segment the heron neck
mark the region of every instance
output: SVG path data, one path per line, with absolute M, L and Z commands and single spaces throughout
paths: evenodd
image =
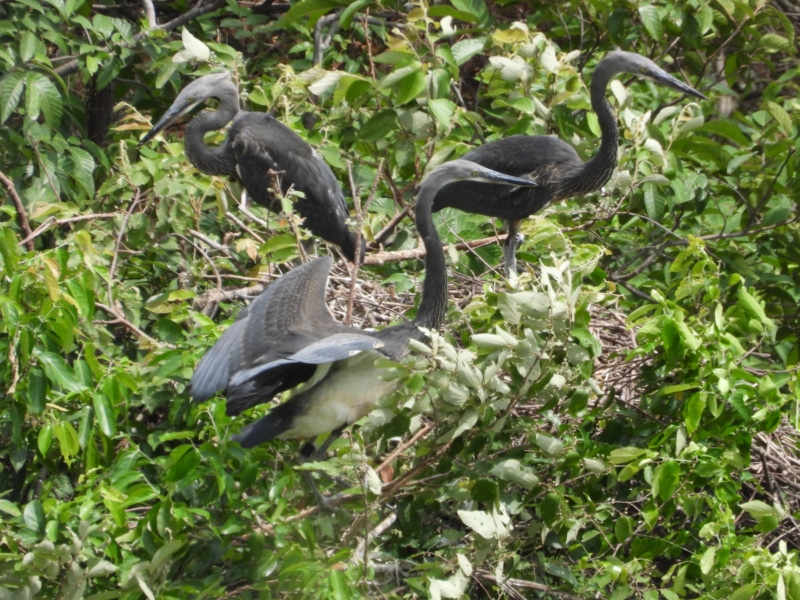
M 220 105 L 218 109 L 213 111 L 204 111 L 191 120 L 185 131 L 185 150 L 190 161 L 200 170 L 211 175 L 221 175 L 236 176 L 236 164 L 235 159 L 229 148 L 228 139 L 216 147 L 210 147 L 204 142 L 204 137 L 207 132 L 219 130 L 234 118 L 239 111 L 237 97 L 227 95 L 220 99 Z
M 448 299 L 447 272 L 445 256 L 439 236 L 433 223 L 432 210 L 434 198 L 441 187 L 448 182 L 444 181 L 442 185 L 423 185 L 416 203 L 415 213 L 417 230 L 422 239 L 426 251 L 425 260 L 425 276 L 422 292 L 422 297 L 414 324 L 429 329 L 438 329 L 445 319 Z
M 619 134 L 614 111 L 606 98 L 606 90 L 609 80 L 617 73 L 607 69 L 601 60 L 594 74 L 590 86 L 591 105 L 597 116 L 601 131 L 601 142 L 597 153 L 576 172 L 572 173 L 567 179 L 564 187 L 569 188 L 570 196 L 588 193 L 598 189 L 609 180 L 617 164 Z

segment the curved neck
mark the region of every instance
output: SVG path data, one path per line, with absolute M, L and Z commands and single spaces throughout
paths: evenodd
M 204 137 L 207 132 L 221 129 L 236 116 L 239 111 L 237 90 L 233 88 L 232 90 L 224 89 L 219 95 L 220 105 L 218 109 L 213 111 L 204 111 L 195 117 L 187 126 L 185 132 L 185 150 L 190 161 L 200 170 L 211 175 L 221 175 L 236 176 L 236 168 L 235 159 L 229 149 L 227 140 L 217 147 L 210 147 L 204 142 Z
M 596 154 L 578 170 L 571 173 L 564 179 L 562 185 L 570 196 L 591 192 L 599 188 L 609 180 L 617 164 L 617 159 L 619 135 L 615 113 L 606 98 L 606 89 L 609 81 L 617 73 L 601 60 L 594 73 L 590 86 L 591 105 L 597 116 L 601 131 L 601 144 Z
M 415 212 L 417 230 L 422 239 L 426 251 L 425 262 L 425 276 L 422 292 L 422 298 L 413 324 L 430 329 L 438 329 L 445 319 L 448 301 L 447 270 L 445 256 L 440 239 L 433 222 L 432 211 L 433 202 L 437 192 L 449 181 L 445 180 L 432 182 L 422 184 L 416 204 Z

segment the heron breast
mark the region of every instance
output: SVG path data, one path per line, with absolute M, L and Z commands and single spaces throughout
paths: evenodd
M 288 437 L 311 438 L 324 433 L 330 432 L 355 422 L 370 412 L 380 398 L 395 391 L 399 386 L 399 380 L 383 380 L 388 369 L 375 367 L 374 363 L 380 354 L 373 352 L 364 352 L 336 364 L 319 384 L 303 392 L 305 411 L 294 419 L 292 428 L 284 434 Z

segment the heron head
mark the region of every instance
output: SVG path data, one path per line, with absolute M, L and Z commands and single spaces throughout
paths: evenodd
M 459 181 L 472 181 L 522 187 L 539 187 L 538 182 L 505 174 L 482 166 L 474 162 L 462 159 L 458 159 L 440 165 L 428 173 L 422 183 L 423 187 L 428 181 L 436 181 L 440 186 Z
M 632 52 L 620 51 L 614 51 L 607 54 L 598 65 L 597 70 L 607 69 L 611 75 L 621 73 L 628 73 L 643 78 L 649 79 L 657 83 L 701 99 L 706 99 L 705 95 L 666 72 L 648 58 Z
M 180 118 L 190 113 L 198 106 L 210 98 L 219 98 L 228 97 L 233 93 L 233 97 L 238 104 L 238 92 L 227 71 L 203 76 L 195 80 L 182 89 L 173 103 L 163 116 L 141 140 L 138 145 L 140 146 L 151 140 L 155 135 Z

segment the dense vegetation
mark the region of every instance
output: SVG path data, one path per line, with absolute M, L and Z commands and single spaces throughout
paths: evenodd
M 138 4 L 80 0 L 7 0 L 0 5 L 0 181 L 4 190 L 0 236 L 0 382 L 0 598 L 613 598 L 800 598 L 798 313 L 800 257 L 798 91 L 795 26 L 779 8 L 762 0 L 733 0 L 636 3 L 565 0 L 558 3 L 458 0 L 438 4 L 335 0 L 299 0 L 291 5 L 214 2 L 159 3 L 149 25 Z M 523 224 L 525 272 L 512 288 L 501 274 L 497 222 L 448 210 L 436 221 L 448 242 L 453 300 L 443 332 L 396 369 L 404 387 L 334 444 L 330 459 L 307 467 L 340 510 L 332 514 L 317 507 L 294 460 L 300 443 L 280 440 L 248 452 L 228 440 L 244 420 L 225 417 L 223 400 L 191 404 L 186 390 L 195 363 L 240 309 L 249 287 L 287 269 L 304 252 L 295 220 L 251 206 L 266 226 L 239 211 L 237 185 L 192 168 L 174 131 L 139 149 L 136 143 L 192 76 L 224 66 L 234 73 L 249 109 L 270 111 L 320 150 L 347 191 L 374 253 L 417 248 L 413 222 L 398 218 L 426 169 L 484 142 L 515 133 L 558 134 L 586 158 L 595 151 L 599 133 L 585 86 L 597 61 L 615 46 L 645 54 L 710 97 L 701 103 L 625 76 L 609 87 L 622 132 L 618 170 L 603 192 L 551 207 Z M 355 325 L 380 326 L 410 313 L 422 269 L 412 258 L 372 260 L 359 271 L 351 320 Z M 340 265 L 331 299 L 344 319 L 350 292 L 349 274 Z

